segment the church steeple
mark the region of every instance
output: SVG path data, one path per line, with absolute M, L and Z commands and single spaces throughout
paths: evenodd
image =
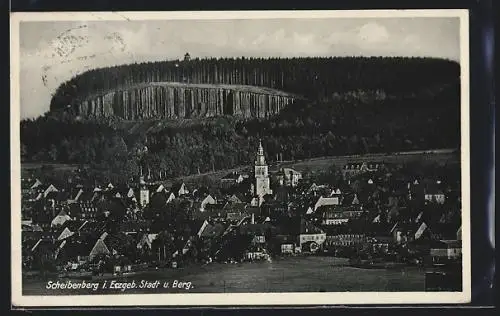
M 259 145 L 256 157 L 255 164 L 257 166 L 264 166 L 266 165 L 264 153 L 263 147 L 260 139 L 259 141 Z
M 139 187 L 139 203 L 141 207 L 145 207 L 148 203 L 149 205 L 149 190 L 146 185 L 146 184 L 142 170 L 142 165 L 140 168 Z
M 142 166 L 140 166 L 140 172 L 139 183 L 141 188 L 145 186 L 146 184 L 142 170 Z
M 261 198 L 267 194 L 272 194 L 272 190 L 270 188 L 270 181 L 268 171 L 268 167 L 265 160 L 264 150 L 262 144 L 261 140 L 259 140 L 259 144 L 255 161 L 254 172 L 254 194 Z

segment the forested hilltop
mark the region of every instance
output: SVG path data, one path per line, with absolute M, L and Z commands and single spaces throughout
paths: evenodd
M 311 99 L 329 98 L 333 93 L 342 93 L 355 90 L 370 91 L 383 90 L 386 94 L 397 95 L 405 95 L 426 89 L 454 82 L 460 77 L 460 67 L 456 62 L 430 58 L 370 57 L 332 57 L 330 58 L 300 58 L 280 59 L 276 58 L 196 59 L 185 61 L 167 61 L 143 63 L 96 69 L 85 72 L 62 84 L 55 93 L 51 102 L 51 110 L 64 108 L 68 105 L 76 106 L 81 101 L 96 95 L 103 95 L 111 91 L 133 87 L 139 84 L 161 82 L 187 82 L 193 84 L 217 84 L 246 85 L 271 88 L 301 95 Z
M 50 113 L 35 120 L 25 120 L 21 122 L 22 161 L 88 164 L 102 176 L 115 181 L 126 181 L 137 174 L 140 164 L 148 165 L 156 179 L 230 168 L 251 163 L 258 140 L 262 139 L 269 161 L 275 160 L 278 154 L 284 161 L 324 156 L 417 150 L 436 148 L 456 148 L 460 146 L 460 90 L 459 65 L 448 61 L 433 59 L 401 58 L 304 58 L 300 59 L 217 59 L 137 64 L 89 71 L 60 86 L 52 101 Z M 271 117 L 242 117 L 224 113 L 210 117 L 143 119 L 127 120 L 117 116 L 83 118 L 76 115 L 73 108 L 66 106 L 79 98 L 132 84 L 162 81 L 181 81 L 176 69 L 182 68 L 183 64 L 190 72 L 185 79 L 194 84 L 232 84 L 255 85 L 303 95 L 304 99 L 296 99 Z

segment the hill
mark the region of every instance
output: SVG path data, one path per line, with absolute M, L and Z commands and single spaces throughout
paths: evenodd
M 458 64 L 442 60 L 419 58 L 298 58 L 294 59 L 215 59 L 137 64 L 93 70 L 78 76 L 59 87 L 52 100 L 52 111 L 39 119 L 21 121 L 22 161 L 79 164 L 88 164 L 97 171 L 96 176 L 126 180 L 137 174 L 140 166 L 151 169 L 154 177 L 159 180 L 189 174 L 196 174 L 248 165 L 253 159 L 258 140 L 262 140 L 269 161 L 310 159 L 316 157 L 379 153 L 460 147 L 460 82 Z M 108 92 L 114 94 L 111 115 L 82 115 L 83 103 Z M 273 109 L 268 101 L 272 98 L 290 99 L 288 103 Z M 182 96 L 199 94 L 201 103 L 182 101 Z M 134 101 L 118 102 L 138 91 L 142 91 Z M 217 89 L 228 90 L 228 95 L 216 101 Z M 170 101 L 165 96 L 168 89 L 179 90 Z M 99 101 L 91 106 L 103 113 L 103 102 Z M 233 96 L 238 94 L 246 95 L 239 104 Z M 189 76 L 181 78 L 179 69 L 184 69 Z M 189 82 L 173 82 L 182 78 Z
M 52 111 L 69 107 L 81 115 L 117 115 L 126 119 L 171 117 L 175 116 L 183 118 L 194 109 L 199 113 L 213 115 L 227 114 L 232 115 L 242 115 L 247 117 L 266 116 L 265 114 L 249 115 L 251 106 L 258 107 L 252 112 L 263 113 L 274 112 L 265 106 L 283 105 L 281 101 L 271 100 L 248 100 L 262 96 L 280 96 L 292 94 L 299 95 L 311 100 L 329 99 L 335 94 L 341 94 L 352 91 L 378 91 L 390 96 L 402 96 L 420 92 L 431 88 L 459 82 L 460 68 L 457 63 L 445 60 L 426 58 L 333 57 L 331 58 L 297 58 L 281 59 L 277 58 L 261 59 L 250 58 L 224 59 L 196 59 L 189 61 L 167 61 L 125 65 L 91 70 L 78 75 L 58 87 L 51 101 L 50 107 Z M 204 86 L 164 86 L 165 82 Z M 241 86 L 262 87 L 257 93 L 254 88 L 243 91 Z M 232 92 L 242 92 L 247 95 L 232 94 Z M 294 100 L 284 99 L 286 105 Z M 216 106 L 223 103 L 227 109 Z M 144 111 L 147 115 L 140 116 Z

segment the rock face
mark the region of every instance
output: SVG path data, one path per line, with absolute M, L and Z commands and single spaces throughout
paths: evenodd
M 287 105 L 292 103 L 298 97 L 294 95 L 277 90 L 251 86 L 229 85 L 188 84 L 167 82 L 169 83 L 152 83 L 140 85 L 125 89 L 118 89 L 104 94 L 91 96 L 75 104 L 78 115 L 84 117 L 105 117 L 116 116 L 126 120 L 156 119 L 165 118 L 186 118 L 209 117 L 223 115 L 231 115 L 246 118 L 265 118 L 276 114 Z

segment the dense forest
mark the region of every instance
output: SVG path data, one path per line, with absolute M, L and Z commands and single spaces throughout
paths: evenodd
M 328 98 L 333 94 L 359 90 L 364 91 L 372 91 L 381 90 L 390 95 L 406 95 L 425 89 L 431 89 L 455 82 L 459 79 L 460 67 L 456 62 L 430 58 L 346 57 L 333 57 L 329 58 L 274 58 L 200 59 L 151 62 L 102 68 L 88 71 L 78 75 L 63 84 L 56 90 L 50 105 L 51 110 L 66 108 L 68 104 L 74 106 L 91 96 L 100 95 L 118 89 L 124 89 L 139 84 L 157 82 L 182 82 L 196 84 L 217 84 L 248 85 L 272 88 L 298 94 L 314 100 Z

